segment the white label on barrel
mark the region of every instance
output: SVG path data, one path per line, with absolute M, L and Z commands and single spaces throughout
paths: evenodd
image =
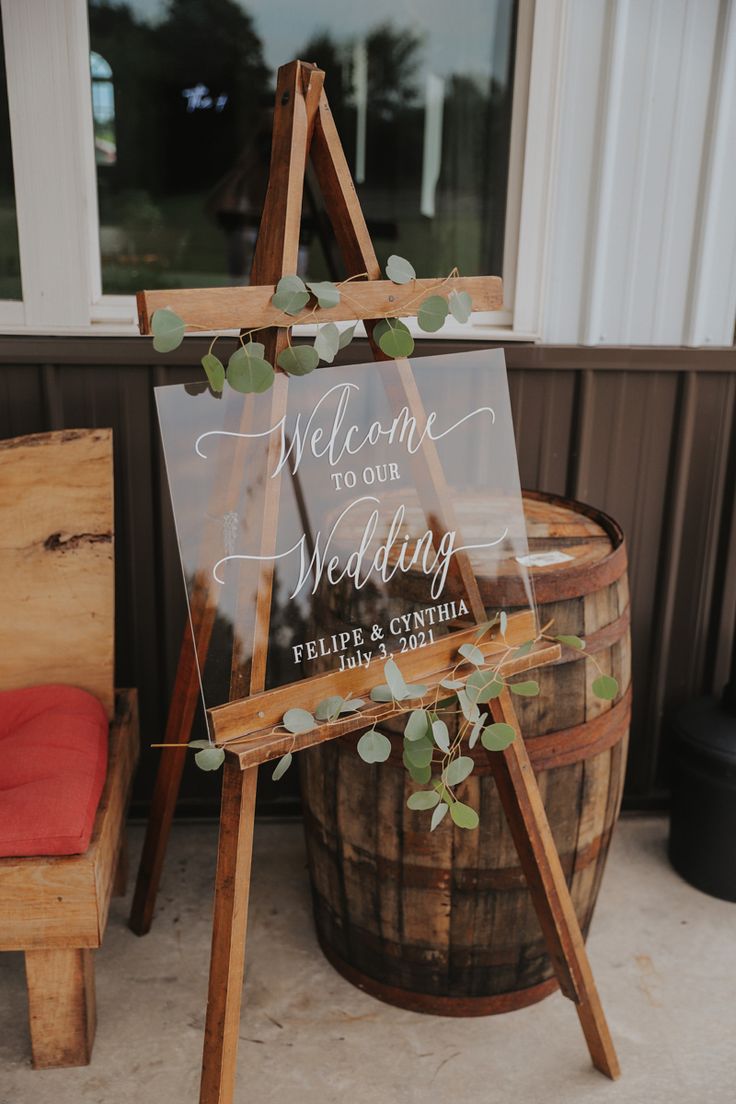
M 515 557 L 518 563 L 524 566 L 531 567 L 539 567 L 550 566 L 567 562 L 575 559 L 571 555 L 558 551 L 551 551 L 542 553 L 532 553 Z

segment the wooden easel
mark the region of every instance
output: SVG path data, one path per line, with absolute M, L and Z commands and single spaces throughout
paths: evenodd
M 325 74 L 311 65 L 297 61 L 279 69 L 269 185 L 249 287 L 206 291 L 143 292 L 139 297 L 141 332 L 149 332 L 152 311 L 168 305 L 190 323 L 219 329 L 271 325 L 262 338 L 272 364 L 288 339 L 281 315 L 269 303 L 279 277 L 296 271 L 304 174 L 310 154 L 332 226 L 349 274 L 367 272 L 369 281 L 352 283 L 350 307 L 341 304 L 321 315 L 326 321 L 363 317 L 370 338 L 374 318 L 415 313 L 413 289 L 383 281 L 322 85 Z M 262 565 L 254 623 L 248 697 L 243 698 L 242 671 L 233 669 L 230 703 L 208 710 L 214 741 L 226 747 L 215 894 L 212 948 L 200 1104 L 230 1104 L 233 1097 L 243 978 L 257 772 L 260 763 L 365 726 L 380 707 L 368 707 L 329 726 L 296 737 L 275 735 L 271 730 L 293 703 L 309 709 L 331 694 L 366 693 L 383 680 L 382 661 L 373 661 L 367 669 L 328 673 L 264 692 L 273 570 Z M 490 704 L 493 718 L 513 725 L 518 737 L 505 751 L 491 755 L 493 773 L 561 990 L 574 1002 L 595 1068 L 613 1079 L 620 1073 L 571 899 L 508 690 Z M 140 934 L 149 930 L 184 758 L 175 746 L 163 751 L 131 917 L 131 928 Z M 198 695 L 193 636 L 188 625 L 184 636 L 165 738 L 166 744 L 187 745 Z M 457 646 L 476 635 L 471 627 L 403 657 L 401 673 L 433 690 L 456 661 Z M 425 510 L 441 528 L 453 528 L 452 506 L 437 455 L 426 451 L 415 475 Z M 470 290 L 476 309 L 494 309 L 502 298 L 500 280 L 491 278 L 457 279 L 453 286 Z M 468 557 L 456 557 L 457 583 L 464 588 L 474 619 L 482 622 L 487 616 Z M 202 627 L 196 645 L 205 658 L 212 607 L 205 584 L 191 595 L 191 621 Z M 503 666 L 505 676 L 553 662 L 559 655 L 558 645 L 542 645 Z M 422 416 L 421 403 L 408 362 L 397 362 L 395 386 L 413 414 Z M 263 503 L 263 551 L 274 545 L 278 506 L 278 480 Z M 510 617 L 506 640 L 519 643 L 529 638 L 530 614 Z M 273 425 L 285 409 L 287 378 L 278 372 L 272 394 Z M 492 634 L 480 647 L 489 657 L 500 645 Z M 384 359 L 375 345 L 374 358 Z

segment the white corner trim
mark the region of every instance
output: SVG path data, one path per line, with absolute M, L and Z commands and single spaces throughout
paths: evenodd
M 24 328 L 25 318 L 24 303 L 19 300 L 0 300 L 0 332 L 16 333 L 20 329 Z
M 565 38 L 568 0 L 537 0 L 534 7 L 528 102 L 519 216 L 519 233 L 516 269 L 513 292 L 514 330 L 537 334 L 543 332 L 543 310 L 549 259 L 550 215 L 554 198 L 562 78 L 564 70 Z
M 89 42 L 86 0 L 3 0 L 2 11 L 21 270 L 26 327 L 80 326 L 90 321 L 90 303 L 101 295 L 96 182 L 89 69 Z
M 714 64 L 709 110 L 709 131 L 711 136 L 704 163 L 698 200 L 694 253 L 691 266 L 687 312 L 683 337 L 688 346 L 733 345 L 736 320 L 736 192 L 736 116 L 736 0 L 723 0 L 721 7 L 721 24 Z
M 602 319 L 605 288 L 605 271 L 608 254 L 609 237 L 612 232 L 611 205 L 615 175 L 613 171 L 619 130 L 625 52 L 626 30 L 629 13 L 629 0 L 618 0 L 606 7 L 606 29 L 604 37 L 601 84 L 593 178 L 591 182 L 591 231 L 587 241 L 581 308 L 581 340 L 583 344 L 593 345 L 606 341 Z
M 524 161 L 524 147 L 526 138 L 534 13 L 534 0 L 519 0 L 517 10 L 516 48 L 515 52 L 507 191 L 505 217 L 502 273 L 505 308 L 513 312 L 517 268 Z

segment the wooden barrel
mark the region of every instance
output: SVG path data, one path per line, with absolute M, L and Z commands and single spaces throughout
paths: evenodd
M 366 765 L 355 752 L 360 733 L 318 746 L 299 754 L 303 807 L 317 933 L 325 955 L 346 978 L 377 997 L 405 1008 L 446 1015 L 481 1015 L 518 1008 L 541 999 L 558 987 L 483 749 L 474 748 L 475 771 L 456 793 L 480 813 L 480 827 L 474 831 L 457 830 L 448 819 L 430 834 L 427 814 L 408 810 L 405 800 L 415 787 L 402 765 L 402 726 L 393 723 L 391 757 L 384 764 Z M 530 552 L 549 553 L 546 565 L 532 568 L 541 624 L 552 621 L 554 634 L 580 634 L 604 671 L 618 678 L 620 694 L 613 703 L 595 698 L 590 686 L 597 673 L 592 664 L 566 653 L 558 664 L 536 671 L 541 696 L 516 700 L 520 722 L 583 932 L 587 935 L 621 801 L 630 713 L 629 595 L 623 534 L 614 520 L 584 504 L 527 491 L 524 497 Z M 498 579 L 486 602 L 494 614 Z M 456 501 L 461 533 L 464 502 Z

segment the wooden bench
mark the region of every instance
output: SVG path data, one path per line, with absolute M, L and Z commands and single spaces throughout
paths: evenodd
M 89 847 L 84 854 L 0 858 L 0 949 L 25 951 L 33 1067 L 84 1065 L 90 1061 L 95 1028 L 94 949 L 101 945 L 112 893 L 124 891 L 126 868 L 125 817 L 138 751 L 137 699 L 135 690 L 114 691 L 114 576 L 111 430 L 60 431 L 0 443 L 0 690 L 51 683 L 75 685 L 93 694 L 104 704 L 110 723 L 108 768 Z

